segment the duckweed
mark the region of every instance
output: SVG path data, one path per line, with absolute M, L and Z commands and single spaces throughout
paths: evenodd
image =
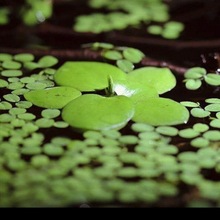
M 33 206 L 63 206 L 76 205 L 86 202 L 94 202 L 98 203 L 118 201 L 118 202 L 135 204 L 141 202 L 150 206 L 158 203 L 161 198 L 172 198 L 178 196 L 182 185 L 186 185 L 190 190 L 192 186 L 197 190 L 199 199 L 211 199 L 214 203 L 219 203 L 219 184 L 206 175 L 209 171 L 219 173 L 219 144 L 220 138 L 219 125 L 218 98 L 205 99 L 206 107 L 202 108 L 198 102 L 192 101 L 184 101 L 180 103 L 190 109 L 192 116 L 196 117 L 196 123 L 192 122 L 182 125 L 181 129 L 177 126 L 154 126 L 142 123 L 129 123 L 125 128 L 128 134 L 124 134 L 121 130 L 86 131 L 81 134 L 73 131 L 66 122 L 62 121 L 61 110 L 49 108 L 34 107 L 32 103 L 24 100 L 24 93 L 30 90 L 42 90 L 48 87 L 54 87 L 52 75 L 57 71 L 50 66 L 57 65 L 58 59 L 46 56 L 34 64 L 39 68 L 39 74 L 36 69 L 33 76 L 29 68 L 30 75 L 23 76 L 23 70 L 11 68 L 1 71 L 0 88 L 3 93 L 0 102 L 0 151 L 1 155 L 0 162 L 0 191 L 1 197 L 0 206 L 14 206 L 18 207 Z M 10 61 L 21 64 L 25 69 L 31 62 L 35 62 L 35 57 L 30 54 L 18 54 L 14 56 L 7 54 L 0 54 L 0 62 Z M 117 51 L 134 66 L 143 58 L 143 54 L 136 50 L 118 47 Z M 202 79 L 206 73 L 204 69 L 196 68 L 187 73 L 186 78 Z M 114 50 L 114 45 L 97 43 L 96 49 L 100 48 Z M 172 141 L 180 140 L 180 144 Z

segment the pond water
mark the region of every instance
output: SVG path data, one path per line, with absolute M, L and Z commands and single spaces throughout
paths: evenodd
M 41 206 L 62 207 L 114 207 L 218 207 L 220 203 L 220 156 L 219 89 L 218 78 L 206 80 L 206 76 L 200 77 L 202 84 L 198 90 L 187 90 L 183 71 L 193 67 L 205 68 L 207 72 L 218 75 L 219 61 L 220 29 L 218 29 L 220 5 L 219 1 L 180 1 L 166 1 L 170 8 L 171 20 L 185 23 L 185 28 L 178 39 L 169 40 L 147 33 L 145 23 L 137 27 L 129 27 L 124 30 L 114 30 L 99 34 L 89 33 L 78 33 L 72 30 L 74 19 L 78 15 L 91 13 L 98 10 L 90 8 L 85 1 L 55 1 L 53 16 L 45 22 L 36 26 L 26 27 L 12 12 L 10 24 L 0 26 L 0 62 L 1 66 L 0 93 L 0 207 L 37 207 Z M 187 108 L 190 113 L 190 117 L 188 123 L 175 126 L 152 126 L 147 124 L 130 122 L 119 131 L 89 131 L 82 133 L 76 132 L 61 118 L 61 110 L 46 110 L 27 101 L 23 95 L 28 91 L 49 88 L 53 88 L 56 84 L 53 77 L 55 72 L 65 61 L 96 61 L 105 62 L 116 65 L 115 61 L 102 56 L 101 52 L 103 48 L 96 50 L 88 46 L 85 50 L 83 45 L 95 42 L 104 42 L 113 44 L 116 50 L 121 47 L 130 47 L 140 49 L 146 56 L 142 61 L 135 65 L 135 69 L 152 64 L 158 67 L 169 66 L 178 81 L 174 89 L 161 95 L 161 97 L 170 98 L 178 102 L 189 101 Z M 10 5 L 12 9 L 21 7 L 22 0 L 13 5 L 4 0 L 0 8 Z M 13 56 L 25 53 L 29 56 Z M 99 12 L 108 12 L 100 8 Z

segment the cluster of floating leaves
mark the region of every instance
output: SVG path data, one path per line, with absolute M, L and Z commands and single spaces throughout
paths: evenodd
M 184 204 L 190 206 L 209 206 L 210 204 L 218 206 L 220 202 L 220 184 L 207 176 L 207 172 L 215 172 L 218 177 L 220 170 L 219 164 L 220 152 L 219 143 L 220 139 L 219 106 L 220 100 L 216 98 L 210 98 L 205 100 L 206 105 L 202 108 L 199 103 L 188 101 L 180 102 L 191 111 L 191 115 L 199 120 L 190 127 L 187 123 L 184 128 L 179 129 L 173 126 L 156 126 L 140 123 L 132 123 L 126 128 L 131 131 L 126 134 L 122 132 L 113 130 L 109 131 L 85 131 L 79 140 L 78 136 L 61 117 L 61 111 L 56 108 L 46 108 L 34 107 L 32 103 L 24 99 L 24 95 L 31 91 L 41 91 L 55 88 L 54 75 L 57 70 L 53 68 L 59 61 L 54 57 L 46 56 L 37 60 L 32 54 L 19 54 L 13 56 L 9 54 L 0 54 L 1 77 L 0 82 L 0 128 L 0 207 L 68 206 L 94 203 L 109 204 L 117 203 L 122 204 L 144 204 L 150 206 L 156 205 L 163 198 L 176 198 L 182 194 L 181 188 L 187 186 L 192 190 L 197 189 L 197 196 L 189 203 Z M 188 147 L 192 150 L 181 150 L 181 143 Z M 171 143 L 178 138 L 180 143 Z M 209 124 L 203 122 L 209 120 Z
M 53 12 L 53 2 L 50 0 L 25 0 L 25 2 L 18 8 L 16 10 L 17 15 L 13 15 L 18 17 L 22 20 L 25 25 L 32 26 L 43 22 L 52 16 Z M 15 11 L 13 12 L 11 7 L 4 7 L 0 8 L 0 25 L 6 25 L 10 22 L 10 18 L 9 17 L 11 13 L 15 13 Z
M 105 9 L 109 10 L 109 13 L 99 13 L 99 12 L 88 15 L 82 15 L 77 17 L 76 22 L 74 26 L 74 30 L 78 32 L 88 32 L 97 33 L 106 32 L 114 30 L 121 30 L 125 29 L 130 26 L 138 28 L 138 26 L 143 25 L 147 26 L 147 33 L 155 35 L 160 35 L 165 38 L 170 39 L 175 39 L 179 37 L 185 26 L 181 22 L 170 21 L 169 8 L 163 1 L 159 0 L 156 1 L 146 0 L 129 1 L 123 0 L 112 1 L 110 0 L 106 1 L 98 0 L 90 0 L 89 3 L 90 6 L 95 9 Z
M 185 83 L 186 88 L 189 90 L 195 90 L 199 89 L 202 85 L 203 81 L 204 82 L 208 85 L 213 86 L 220 86 L 220 75 L 216 73 L 207 73 L 206 69 L 199 67 L 194 67 L 192 68 L 191 68 L 187 71 L 186 71 L 184 75 L 185 79 L 184 81 Z
M 175 21 L 170 21 L 169 8 L 162 0 L 153 1 L 149 0 L 138 0 L 134 1 L 118 0 L 117 1 L 89 0 L 88 3 L 92 9 L 106 9 L 110 11 L 104 14 L 99 12 L 88 15 L 81 15 L 77 17 L 73 29 L 78 32 L 90 32 L 98 34 L 102 32 L 106 32 L 114 30 L 122 30 L 128 27 L 134 27 L 139 28 L 139 26 L 145 25 L 148 33 L 154 35 L 159 35 L 167 39 L 177 39 L 184 29 L 184 25 L 182 23 Z M 52 17 L 53 13 L 53 2 L 50 0 L 25 0 L 25 3 L 16 10 L 18 14 L 16 16 L 20 18 L 26 26 L 31 26 L 39 24 Z M 9 15 L 13 13 L 10 7 L 4 7 L 0 9 L 0 25 L 5 25 L 10 22 Z
M 136 64 L 139 64 L 145 56 L 145 54 L 143 54 L 143 52 L 135 48 L 127 47 L 117 47 L 112 44 L 108 43 L 95 42 L 95 43 L 84 44 L 83 47 L 85 48 L 89 48 L 93 50 L 97 50 L 101 52 L 102 57 L 110 61 L 115 61 L 116 66 L 120 68 L 123 71 L 127 73 L 132 72 L 130 71 L 134 70 Z

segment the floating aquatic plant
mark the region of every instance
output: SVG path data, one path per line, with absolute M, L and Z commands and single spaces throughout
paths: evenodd
M 111 1 L 90 0 L 88 5 L 94 9 L 106 9 L 110 12 L 104 14 L 99 12 L 88 14 L 90 15 L 81 15 L 76 18 L 76 22 L 73 27 L 75 31 L 80 32 L 90 32 L 100 34 L 98 33 L 106 32 L 114 30 L 121 30 L 125 29 L 129 27 L 133 27 L 137 28 L 144 24 L 147 26 L 147 33 L 155 35 L 159 35 L 167 39 L 175 39 L 179 37 L 185 26 L 182 23 L 174 21 L 169 21 L 170 18 L 168 6 L 161 0 L 155 1 L 146 0 L 128 1 L 123 0 Z M 112 53 L 107 53 L 106 56 L 112 55 Z
M 30 207 L 47 206 L 56 207 L 77 206 L 83 203 L 98 204 L 118 202 L 125 204 L 143 204 L 147 206 L 157 205 L 162 198 L 176 198 L 182 191 L 182 185 L 193 191 L 196 189 L 196 201 L 187 205 L 196 205 L 198 201 L 206 201 L 208 205 L 219 205 L 219 183 L 206 174 L 213 173 L 218 177 L 220 171 L 219 162 L 219 142 L 220 138 L 219 127 L 219 99 L 215 97 L 204 98 L 201 103 L 194 100 L 184 101 L 179 104 L 170 99 L 166 100 L 166 93 L 159 95 L 158 90 L 162 93 L 171 89 L 176 85 L 172 74 L 166 69 L 158 69 L 146 68 L 146 74 L 161 70 L 167 77 L 168 82 L 157 73 L 163 81 L 165 90 L 161 92 L 162 84 L 157 80 L 148 81 L 148 77 L 141 79 L 145 84 L 129 80 L 129 74 L 121 73 L 122 78 L 118 79 L 110 74 L 103 73 L 105 80 L 101 79 L 101 84 L 94 82 L 91 91 L 81 92 L 70 86 L 58 86 L 54 81 L 55 70 L 50 67 L 50 62 L 39 67 L 39 63 L 31 56 L 0 54 L 1 64 L 6 60 L 21 62 L 21 67 L 15 70 L 7 69 L 11 74 L 3 74 L 5 70 L 1 70 L 0 89 L 1 96 L 0 105 L 0 196 L 0 207 Z M 124 123 L 134 114 L 140 101 L 144 106 L 142 117 L 152 113 L 161 121 L 160 115 L 164 112 L 163 120 L 167 120 L 173 112 L 172 121 L 175 116 L 175 112 L 166 110 L 171 105 L 178 109 L 178 114 L 187 107 L 191 113 L 191 117 L 196 117 L 196 124 L 193 120 L 182 126 L 168 126 L 166 121 L 164 126 L 156 126 L 149 124 L 152 122 L 132 122 L 127 125 L 129 132 L 125 134 L 123 130 L 102 130 L 98 131 L 90 130 L 83 132 L 81 140 L 77 135 L 61 117 L 65 110 L 76 111 L 77 102 L 87 104 L 80 106 L 82 110 L 76 112 L 76 117 L 72 117 L 72 114 L 67 114 L 73 121 L 80 119 L 79 114 L 85 110 L 89 124 L 92 117 L 88 100 L 95 109 L 94 116 L 104 117 L 102 122 L 110 124 L 108 120 L 113 121 L 109 116 L 112 112 L 122 108 L 117 114 Z M 34 62 L 40 69 L 32 71 L 26 68 L 26 62 Z M 103 112 L 97 112 L 96 106 L 103 104 L 104 100 Z M 79 95 L 77 98 L 73 97 L 75 92 Z M 39 100 L 34 99 L 35 95 L 39 96 Z M 30 94 L 30 101 L 25 100 Z M 42 108 L 34 106 L 43 104 Z M 76 69 L 72 68 L 69 74 Z M 149 104 L 154 106 L 147 108 Z
M 87 130 L 94 130 L 117 129 L 121 128 L 126 125 L 129 120 L 133 120 L 138 122 L 142 122 L 154 125 L 173 125 L 187 122 L 189 115 L 187 109 L 180 104 L 172 100 L 159 98 L 157 93 L 161 94 L 170 90 L 175 86 L 176 80 L 173 74 L 167 68 L 156 68 L 148 67 L 135 70 L 131 72 L 127 75 L 122 71 L 116 67 L 109 64 L 94 62 L 87 62 L 67 62 L 58 69 L 54 76 L 55 82 L 59 85 L 69 87 L 59 87 L 50 89 L 27 92 L 24 96 L 27 100 L 32 102 L 36 105 L 41 107 L 56 108 L 64 108 L 62 115 L 63 119 L 76 129 Z M 100 90 L 105 90 L 107 98 L 99 95 L 95 94 L 84 95 L 80 98 L 80 93 L 75 90 L 75 88 L 83 92 L 95 91 Z

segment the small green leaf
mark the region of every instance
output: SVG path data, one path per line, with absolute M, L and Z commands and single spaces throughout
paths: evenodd
M 132 120 L 136 122 L 145 123 L 156 126 L 169 125 L 173 125 L 182 124 L 187 122 L 189 118 L 189 113 L 187 109 L 179 103 L 167 98 L 150 98 L 145 101 L 146 102 L 141 102 L 136 105 L 135 108 L 135 114 Z
M 133 63 L 138 63 L 143 59 L 145 55 L 140 50 L 133 48 L 127 48 L 123 50 L 123 55 L 125 59 Z
M 199 67 L 194 67 L 189 69 L 185 72 L 184 76 L 185 78 L 190 79 L 199 79 L 205 75 L 206 75 L 206 69 Z
M 34 114 L 30 113 L 22 113 L 24 114 L 20 114 L 19 113 L 18 118 L 23 120 L 30 121 L 34 120 L 36 117 Z
M 200 132 L 197 131 L 193 129 L 189 128 L 185 129 L 179 131 L 179 136 L 185 138 L 190 138 L 188 139 L 194 138 L 200 135 Z
M 128 72 L 128 77 L 129 81 L 142 83 L 142 84 L 150 86 L 155 88 L 159 94 L 162 94 L 169 91 L 175 87 L 176 83 L 176 78 L 168 68 L 147 67 L 144 67 L 135 70 L 129 73 Z
M 44 83 L 40 82 L 35 82 L 31 83 L 29 83 L 25 86 L 29 89 L 32 90 L 42 90 L 46 88 L 48 86 Z
M 0 53 L 0 61 L 4 61 L 2 62 L 7 61 L 8 61 L 12 60 L 13 56 L 11 54 L 5 53 Z
M 9 102 L 3 101 L 1 102 L 0 103 L 0 110 L 8 110 L 12 108 L 12 106 Z
M 161 127 L 157 127 L 156 130 L 157 132 L 163 135 L 170 136 L 176 136 L 178 133 L 178 129 L 173 127 L 167 126 L 159 126 Z
M 109 76 L 111 76 L 113 81 L 113 82 L 117 82 L 119 80 L 125 80 L 127 76 L 123 71 L 116 67 L 112 65 L 104 63 L 98 62 L 88 62 L 80 61 L 78 62 L 67 62 L 58 69 L 54 76 L 55 81 L 58 85 L 67 86 L 73 87 L 81 91 L 91 91 L 104 89 L 108 87 L 108 82 Z
M 212 131 L 208 131 L 203 134 L 203 137 L 208 140 L 213 141 L 220 141 L 220 131 L 214 130 L 210 130 Z
M 157 25 L 150 25 L 147 29 L 148 33 L 150 34 L 157 35 L 161 35 L 163 30 L 163 28 L 161 26 Z
M 2 79 L 0 79 L 0 88 L 4 88 L 8 86 L 8 82 Z
M 56 109 L 46 109 L 41 112 L 42 117 L 50 119 L 58 117 L 60 114 L 61 113 L 60 110 Z
M 119 51 L 115 50 L 109 50 L 107 51 L 102 54 L 104 58 L 106 58 L 112 60 L 118 60 L 122 59 L 122 55 Z
M 25 53 L 20 53 L 22 54 L 18 54 L 14 55 L 14 60 L 22 62 L 30 62 L 34 60 L 34 55 L 33 54 Z
M 207 111 L 214 112 L 220 112 L 220 103 L 218 104 L 219 103 L 215 104 L 210 104 L 205 107 L 206 112 Z
M 20 69 L 22 65 L 21 64 L 21 63 L 14 61 L 5 61 L 2 63 L 2 67 L 6 69 L 15 70 L 16 70 Z
M 220 99 L 218 98 L 209 98 L 205 100 L 206 103 L 215 104 L 220 104 Z
M 189 79 L 185 82 L 187 83 L 185 84 L 187 89 L 190 90 L 196 90 L 200 88 L 202 84 L 202 81 L 199 79 Z
M 39 67 L 44 68 L 48 68 L 53 66 L 57 64 L 58 63 L 58 59 L 56 57 L 47 55 L 47 56 L 42 57 L 38 62 L 39 66 Z
M 25 93 L 24 96 L 27 101 L 31 102 L 35 105 L 44 108 L 62 108 L 68 103 L 81 95 L 81 92 L 73 88 L 69 87 L 56 87 L 52 88 L 43 90 L 38 90 Z
M 214 119 L 210 122 L 210 126 L 216 128 L 220 128 L 220 119 Z
M 186 107 L 190 107 L 193 108 L 198 107 L 201 105 L 199 103 L 188 101 L 183 101 L 179 103 L 183 105 Z
M 209 128 L 210 127 L 206 124 L 201 123 L 197 123 L 193 125 L 193 129 L 198 132 L 201 132 L 202 133 L 208 130 Z
M 193 117 L 202 118 L 208 117 L 211 113 L 210 112 L 205 110 L 201 108 L 193 108 L 190 112 Z
M 6 101 L 11 102 L 19 102 L 20 101 L 20 97 L 14 94 L 6 94 L 8 95 L 4 95 L 3 97 Z
M 42 119 L 38 119 L 36 122 L 36 125 L 41 128 L 49 128 L 53 126 L 54 124 L 54 120 L 53 119 L 41 118 Z
M 210 85 L 213 86 L 219 86 L 220 84 L 220 75 L 210 73 L 208 74 L 204 77 L 205 82 Z
M 134 68 L 134 67 L 133 63 L 128 60 L 122 59 L 121 60 L 117 60 L 117 66 L 123 71 L 127 73 L 131 72 Z
M 1 75 L 7 77 L 18 77 L 23 75 L 22 71 L 18 70 L 5 70 L 1 72 Z
M 73 127 L 77 129 L 84 130 L 102 130 L 117 129 L 121 128 L 127 124 L 127 123 L 132 117 L 134 113 L 134 108 L 131 100 L 124 96 L 104 97 L 97 95 L 90 94 L 88 95 L 84 95 L 74 100 L 64 107 L 62 114 L 63 119 Z

